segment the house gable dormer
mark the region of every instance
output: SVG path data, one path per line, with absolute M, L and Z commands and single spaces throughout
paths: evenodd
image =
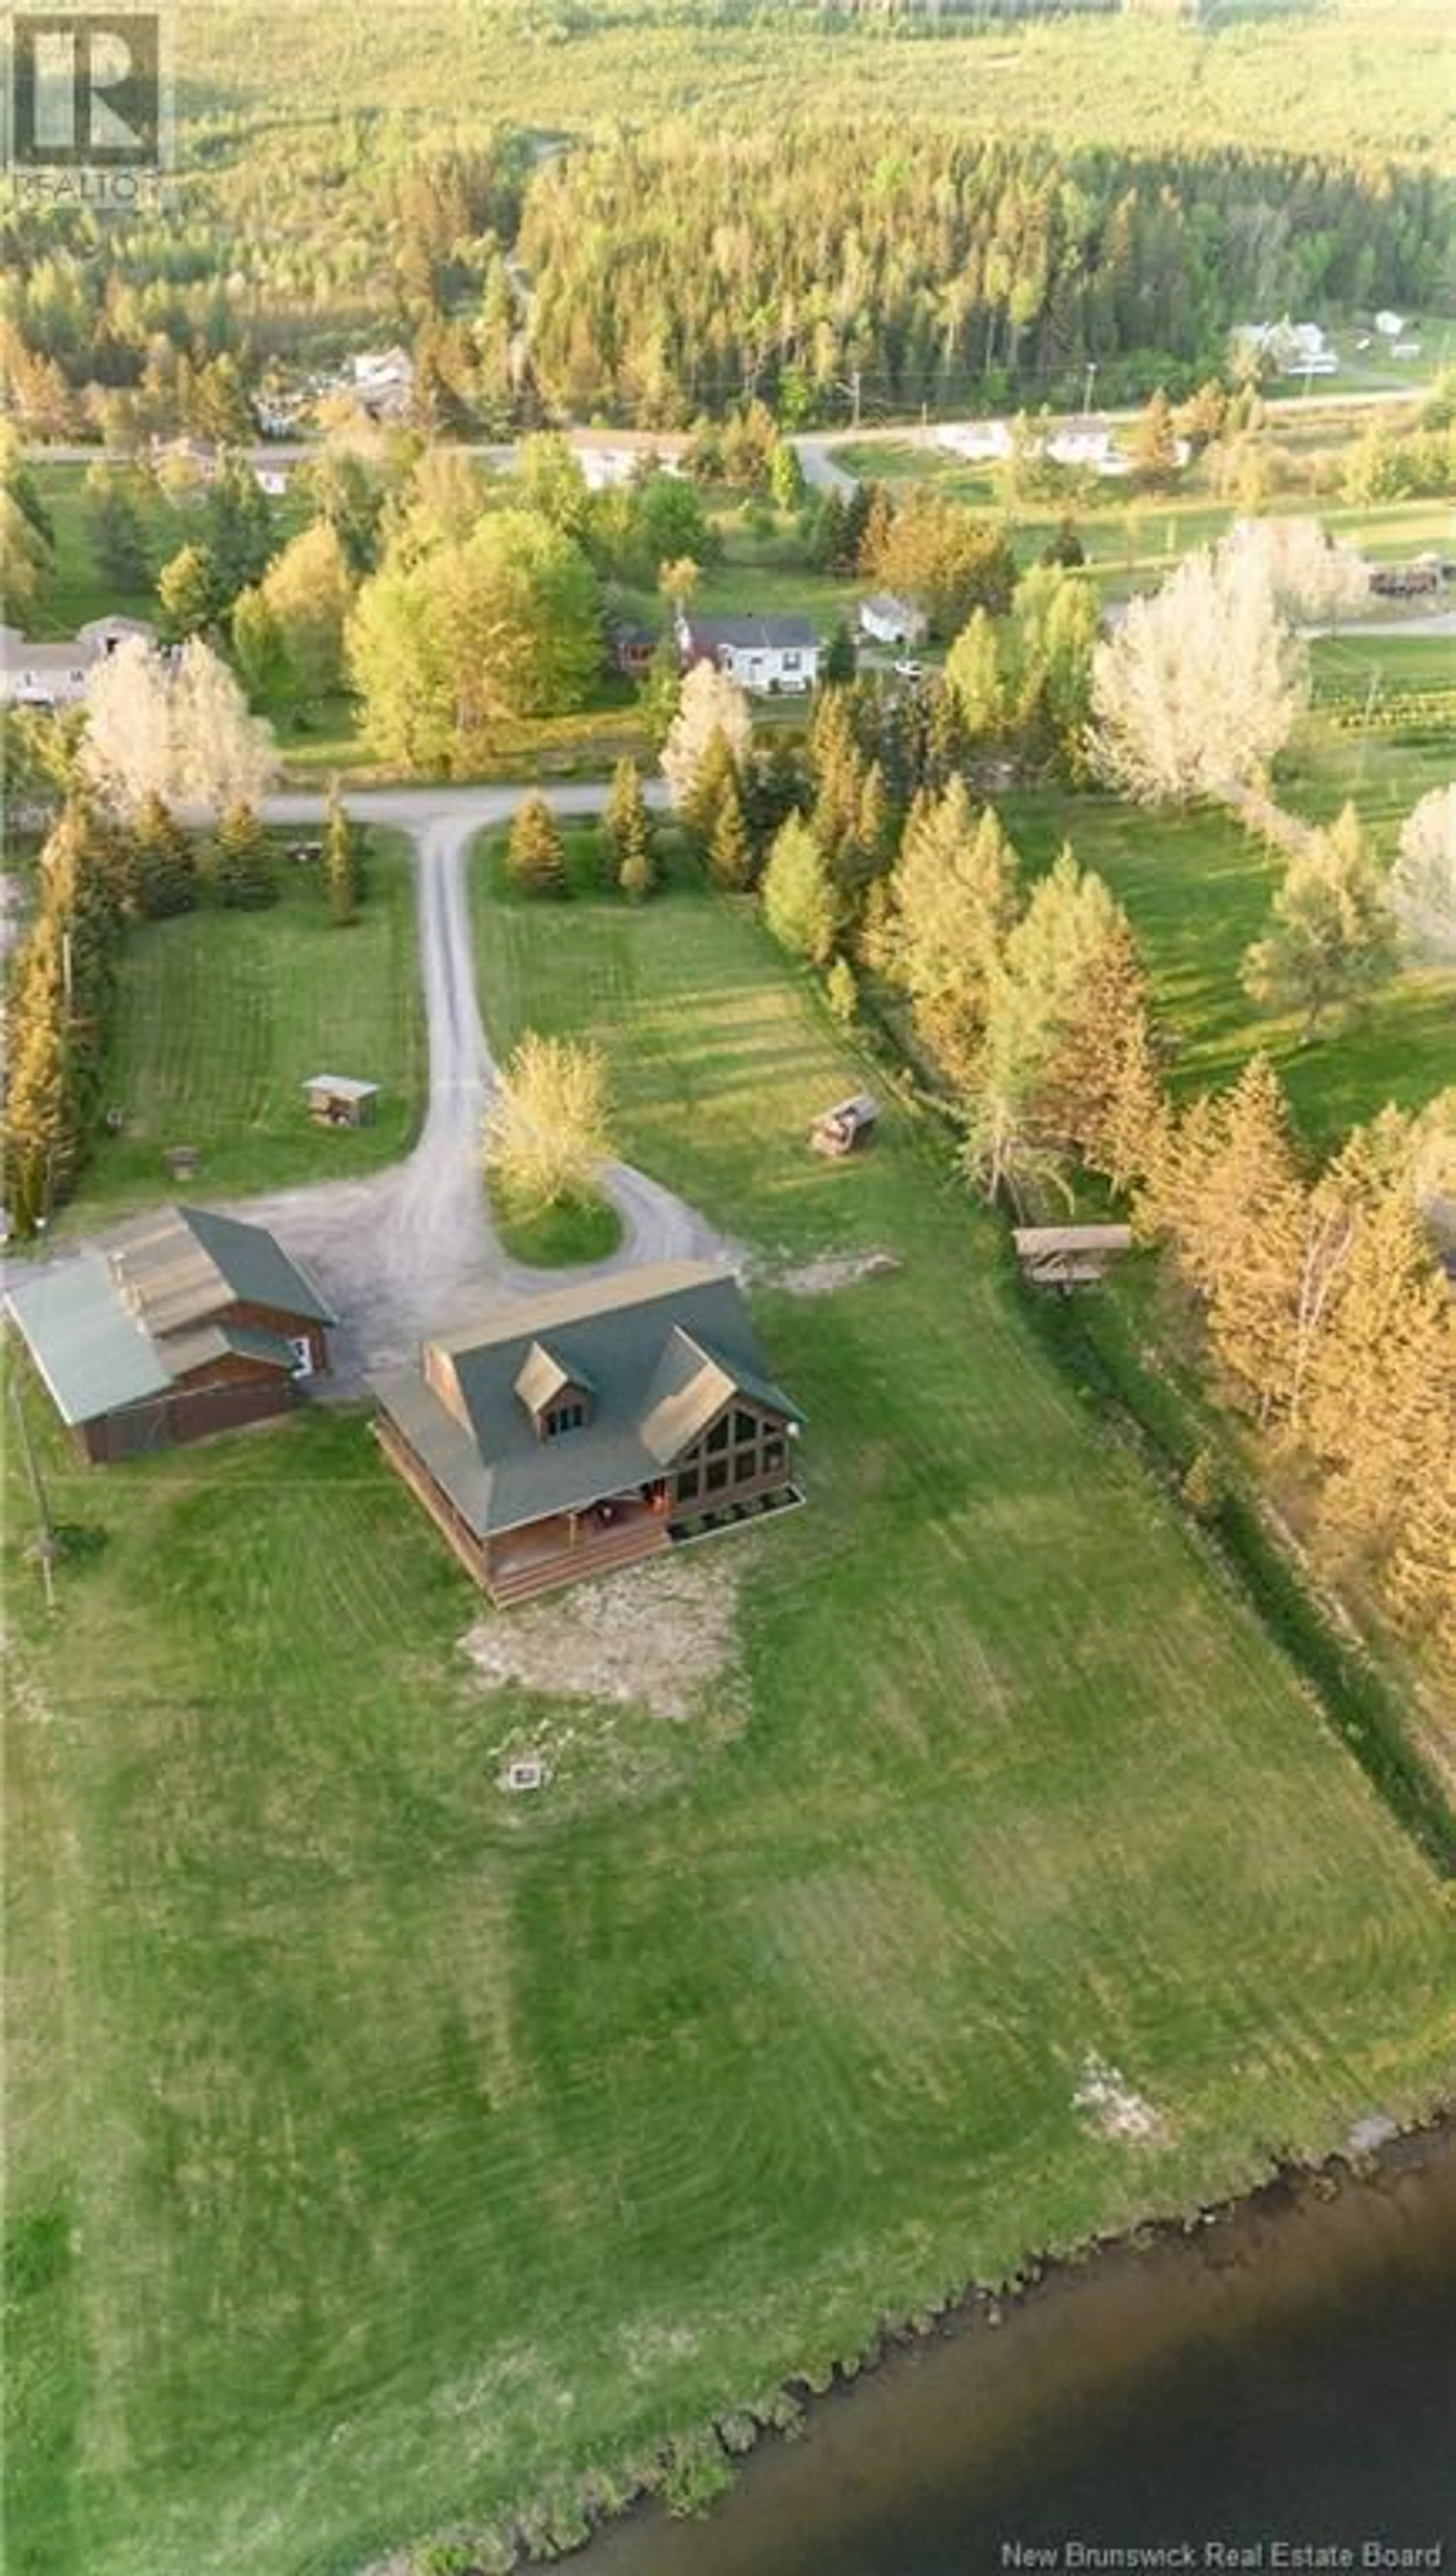
M 537 1441 L 546 1441 L 586 1427 L 591 1422 L 594 1390 L 581 1371 L 572 1371 L 547 1342 L 532 1340 L 514 1380 L 514 1391 L 531 1418 Z

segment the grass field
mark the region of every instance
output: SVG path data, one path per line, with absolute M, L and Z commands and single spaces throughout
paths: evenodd
M 615 1251 L 622 1240 L 622 1223 L 611 1201 L 591 1193 L 574 1193 L 544 1206 L 520 1207 L 503 1187 L 496 1186 L 491 1189 L 492 1217 L 505 1249 L 514 1259 L 538 1268 L 569 1268 L 602 1260 Z
M 207 1198 L 373 1169 L 398 1157 L 414 1133 L 424 1088 L 424 1032 L 417 978 L 412 877 L 407 847 L 398 835 L 373 829 L 368 840 L 368 897 L 354 925 L 340 931 L 329 916 L 317 870 L 280 866 L 281 900 L 266 912 L 230 913 L 209 909 L 132 930 L 125 943 L 106 1092 L 127 1118 L 120 1137 L 100 1137 L 64 1223 L 72 1231 L 168 1190 L 162 1150 L 181 1143 L 199 1148 L 202 1169 L 182 1193 Z M 307 1118 L 300 1085 L 319 1071 L 359 1075 L 382 1085 L 377 1123 L 358 1131 L 319 1128 Z
M 481 940 L 488 1023 L 501 1046 L 526 1025 L 588 1029 L 611 1051 L 626 1149 L 768 1257 L 879 1244 L 904 1268 L 819 1302 L 759 1293 L 772 1359 L 806 1410 L 811 1509 L 718 1558 L 741 1575 L 736 1674 L 694 1723 L 476 1694 L 453 1643 L 481 1606 L 346 1411 L 103 1476 L 80 1476 L 33 1409 L 55 1512 L 73 1530 L 55 1626 L 43 1624 L 18 1484 L 6 1526 L 25 1677 L 14 1694 L 7 1802 L 17 2045 L 12 2055 L 11 2568 L 25 2576 L 325 2576 L 401 2538 L 647 2452 L 664 2435 L 857 2346 L 879 2319 L 1045 2247 L 1238 2186 L 1282 2150 L 1324 2150 L 1369 2106 L 1416 2111 L 1448 2077 L 1453 1934 L 1438 1888 L 1200 1544 L 1047 1360 L 998 1249 L 916 1130 L 898 1117 L 866 1161 L 830 1170 L 803 1152 L 805 1122 L 857 1069 L 743 913 L 682 893 L 655 906 L 497 910 Z M 1090 2050 L 1118 2065 L 1167 2124 L 1143 2146 L 1098 2134 L 1071 2101 Z M 510 1727 L 554 1743 L 559 1785 L 528 1813 L 503 1807 L 492 1777 Z
M 55 538 L 54 574 L 35 625 L 37 639 L 71 636 L 84 622 L 113 613 L 156 619 L 159 613 L 153 585 L 127 592 L 118 591 L 98 564 L 90 536 L 83 490 L 87 468 L 77 464 L 49 464 L 37 459 L 31 469 L 39 493 L 51 517 Z M 137 473 L 134 483 L 154 576 L 175 553 L 198 535 L 200 500 L 191 496 L 175 501 L 160 492 L 145 474 Z M 301 506 L 287 498 L 272 505 L 280 546 L 298 530 Z
M 1180 1043 L 1174 1082 L 1192 1088 L 1230 1080 L 1253 1046 L 1264 1046 L 1277 1063 L 1310 1142 L 1326 1148 L 1391 1098 L 1408 1107 L 1422 1104 L 1451 1079 L 1456 973 L 1403 970 L 1361 1018 L 1342 1024 L 1332 1018 L 1315 1044 L 1300 1046 L 1298 1018 L 1257 1012 L 1241 988 L 1238 969 L 1247 947 L 1263 930 L 1283 863 L 1221 810 L 1206 807 L 1185 815 L 1145 814 L 1110 797 L 1023 790 L 999 800 L 1004 818 L 1029 871 L 1048 865 L 1067 838 L 1084 864 L 1097 868 L 1126 905 L 1152 971 L 1158 1005 Z M 1353 800 L 1383 857 L 1392 857 L 1400 821 L 1423 793 L 1450 777 L 1449 750 L 1441 742 L 1412 743 L 1380 734 L 1340 735 L 1316 712 L 1307 719 L 1279 770 L 1277 792 L 1290 810 L 1317 820 L 1330 818 L 1347 798 Z M 1430 647 L 1373 639 L 1363 648 L 1341 644 L 1315 648 L 1335 669 L 1379 667 L 1391 686 L 1426 684 L 1408 673 L 1408 656 L 1424 657 Z

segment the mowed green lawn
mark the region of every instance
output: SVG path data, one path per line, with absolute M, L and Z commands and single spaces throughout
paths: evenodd
M 998 802 L 1029 873 L 1040 872 L 1068 839 L 1081 862 L 1101 872 L 1126 906 L 1148 962 L 1159 1007 L 1179 1043 L 1173 1078 L 1180 1089 L 1231 1081 L 1252 1048 L 1263 1046 L 1277 1063 L 1302 1128 L 1313 1145 L 1325 1150 L 1390 1100 L 1418 1108 L 1451 1079 L 1456 1048 L 1456 973 L 1404 965 L 1364 1013 L 1352 1018 L 1332 1014 L 1311 1044 L 1301 1044 L 1299 1016 L 1261 1013 L 1239 982 L 1242 956 L 1265 929 L 1284 862 L 1219 808 L 1199 808 L 1186 815 L 1145 813 L 1110 796 L 1049 791 L 1017 791 Z M 1451 777 L 1450 746 L 1435 740 L 1413 743 L 1380 733 L 1340 734 L 1318 711 L 1307 718 L 1278 771 L 1275 792 L 1290 811 L 1316 821 L 1331 819 L 1346 799 L 1353 801 L 1382 859 L 1393 858 L 1400 822 L 1422 795 Z M 1429 686 L 1425 648 L 1388 640 L 1375 663 L 1375 638 L 1360 653 L 1359 668 L 1379 668 L 1390 688 Z M 1332 658 L 1346 647 L 1318 648 Z
M 368 895 L 355 922 L 342 930 L 331 921 L 318 867 L 301 868 L 285 857 L 291 834 L 280 837 L 279 904 L 262 912 L 201 911 L 130 931 L 122 955 L 114 1040 L 106 1077 L 107 1100 L 125 1113 L 124 1132 L 99 1138 L 64 1223 L 72 1232 L 124 1207 L 175 1191 L 163 1164 L 164 1150 L 180 1144 L 200 1149 L 201 1171 L 182 1193 L 205 1199 L 374 1169 L 404 1152 L 417 1124 L 424 1083 L 424 1039 L 409 848 L 401 835 L 373 828 L 367 842 Z M 300 1085 L 319 1071 L 373 1080 L 382 1086 L 376 1124 L 356 1132 L 323 1128 L 310 1122 Z
M 807 1119 L 863 1074 L 744 912 L 684 891 L 652 905 L 499 906 L 477 883 L 487 1025 L 502 1048 L 527 1025 L 592 1033 L 611 1054 L 624 1148 L 770 1264 L 831 1248 L 890 1248 L 903 1268 L 810 1302 L 763 1283 L 754 1300 L 775 1367 L 806 1409 L 807 1510 L 717 1552 L 742 1577 L 737 1671 L 688 1725 L 477 1693 L 455 1643 L 482 1606 L 347 1410 L 98 1476 L 79 1473 L 32 1404 L 55 1513 L 73 1532 L 50 1625 L 22 1550 L 31 1516 L 13 1441 L 8 1570 L 22 1651 L 6 1782 L 14 1973 L 10 2569 L 23 2576 L 326 2576 L 404 2539 L 647 2453 L 661 2437 L 861 2346 L 880 2320 L 1046 2248 L 1239 2187 L 1281 2152 L 1323 2153 L 1369 2108 L 1414 2114 L 1447 2082 L 1456 1949 L 1444 1894 L 1195 1537 L 1044 1356 L 992 1226 L 975 1218 L 921 1129 L 895 1114 L 872 1155 L 833 1169 L 804 1151 Z M 1164 2127 L 1143 2145 L 1101 2134 L 1072 2098 L 1096 2053 L 1154 2105 Z M 562 1767 L 541 1801 L 507 1807 L 493 1783 L 507 1728 L 552 1732 Z
M 37 457 L 29 466 L 35 485 L 51 519 L 55 542 L 52 574 L 34 625 L 36 637 L 68 637 L 91 619 L 119 613 L 157 620 L 156 576 L 175 553 L 200 537 L 204 498 L 201 488 L 171 498 L 141 469 L 122 478 L 138 505 L 151 568 L 151 581 L 131 591 L 119 591 L 105 572 L 95 553 L 85 493 L 87 465 L 54 464 Z M 304 517 L 301 499 L 290 494 L 272 504 L 272 518 L 280 546 L 296 533 Z

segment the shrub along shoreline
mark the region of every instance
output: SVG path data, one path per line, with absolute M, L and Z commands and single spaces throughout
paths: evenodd
M 790 2440 L 803 2436 L 819 2406 L 848 2401 L 859 2378 L 901 2365 L 928 2342 L 1004 2330 L 1033 2304 L 1056 2299 L 1072 2279 L 1094 2269 L 1108 2271 L 1125 2255 L 1172 2248 L 1213 2228 L 1229 2235 L 1349 2192 L 1382 2191 L 1397 2177 L 1456 2153 L 1456 2107 L 1448 2096 L 1402 2124 L 1371 2114 L 1368 2144 L 1357 2128 L 1344 2146 L 1315 2161 L 1275 2155 L 1264 2172 L 1237 2192 L 1175 2212 L 1157 2211 L 1105 2235 L 1033 2253 L 1004 2281 L 971 2281 L 909 2313 L 882 2316 L 862 2346 L 825 2369 L 790 2374 L 774 2391 L 665 2442 L 651 2460 L 634 2464 L 623 2484 L 599 2472 L 583 2477 L 574 2494 L 525 2505 L 483 2527 L 460 2526 L 412 2546 L 407 2561 L 409 2576 L 503 2576 L 580 2551 L 611 2525 L 639 2518 L 656 2502 L 677 2519 L 706 2514 L 732 2492 L 742 2462 L 775 2434 Z M 366 2576 L 386 2576 L 377 2565 Z

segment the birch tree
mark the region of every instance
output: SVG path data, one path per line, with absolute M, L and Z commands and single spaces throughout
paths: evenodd
M 1279 613 L 1298 621 L 1332 628 L 1365 605 L 1369 596 L 1369 567 L 1357 550 L 1330 535 L 1317 519 L 1305 515 L 1238 520 L 1220 550 L 1228 559 L 1263 570 Z
M 1456 783 L 1430 791 L 1407 816 L 1400 830 L 1397 856 L 1390 880 L 1390 900 L 1403 944 L 1420 960 L 1445 965 L 1456 964 Z
M 1201 797 L 1222 797 L 1261 773 L 1286 742 L 1310 692 L 1305 650 L 1279 614 L 1265 566 L 1250 556 L 1222 551 L 1193 554 L 1151 597 L 1133 599 L 1117 632 L 1098 646 L 1093 658 L 1091 760 L 1097 775 L 1137 803 L 1185 805 Z
M 86 735 L 81 764 L 86 779 L 105 803 L 125 815 L 155 796 L 168 804 L 219 810 L 238 803 L 256 804 L 277 779 L 278 759 L 271 728 L 250 713 L 236 679 L 210 648 L 194 638 L 171 663 L 152 653 L 141 638 L 129 638 L 98 668 L 88 690 Z
M 709 661 L 696 663 L 682 683 L 678 706 L 659 759 L 675 811 L 691 805 L 702 765 L 716 736 L 722 735 L 740 771 L 751 741 L 751 717 L 747 697 L 737 682 Z

